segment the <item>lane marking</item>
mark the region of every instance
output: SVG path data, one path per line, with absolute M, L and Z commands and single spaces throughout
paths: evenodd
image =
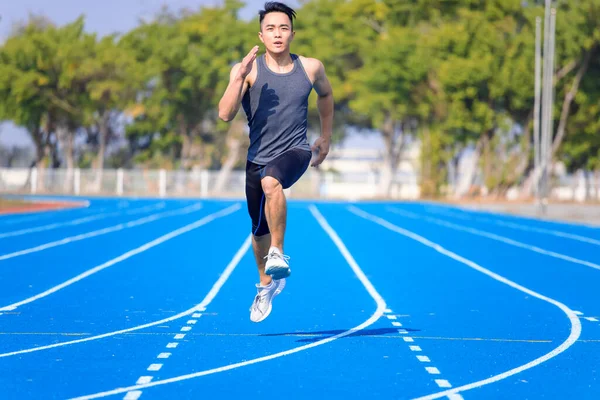
M 440 219 L 422 216 L 418 219 L 427 221 L 438 225 L 484 237 L 518 247 L 522 248 L 548 256 L 600 270 L 600 265 L 591 262 L 566 255 L 524 243 L 502 236 L 493 233 L 448 222 Z M 389 211 L 396 213 L 394 208 L 388 208 Z
M 251 236 L 249 235 L 233 258 L 201 303 L 185 311 L 171 317 L 126 329 L 115 331 L 87 338 L 53 344 L 0 354 L 0 358 L 12 356 L 20 354 L 35 352 L 44 350 L 97 340 L 139 330 L 173 321 L 187 316 L 206 307 L 212 301 L 238 264 L 243 256 L 251 246 Z M 184 334 L 177 334 L 174 339 L 183 339 Z
M 171 216 L 188 214 L 197 211 L 203 207 L 202 203 L 198 203 L 184 208 L 155 214 L 125 223 L 121 223 L 113 226 L 65 238 L 26 249 L 2 255 L 0 255 L 0 261 L 34 253 L 60 246 L 95 237 L 123 230 L 153 222 Z
M 350 253 L 337 234 L 331 227 L 315 206 L 311 205 L 309 209 L 320 225 L 327 233 L 335 244 L 367 291 L 375 301 L 378 306 L 372 316 L 364 322 L 353 328 L 333 336 L 308 344 L 273 354 L 225 366 L 153 382 L 143 385 L 137 385 L 124 388 L 120 388 L 75 398 L 74 400 L 90 399 L 99 398 L 144 388 L 158 386 L 226 371 L 282 357 L 326 344 L 364 329 L 369 326 L 378 321 L 384 313 L 386 306 L 385 302 L 360 268 Z
M 351 205 L 348 210 L 361 217 L 367 219 L 433 249 L 469 267 L 513 288 L 556 306 L 566 314 L 570 322 L 571 326 L 570 333 L 563 343 L 548 353 L 535 359 L 528 363 L 494 376 L 449 390 L 436 393 L 421 397 L 417 400 L 428 400 L 447 396 L 451 394 L 460 392 L 483 386 L 506 378 L 536 366 L 552 358 L 565 351 L 575 343 L 581 334 L 581 323 L 578 317 L 572 310 L 562 303 L 524 287 L 497 274 L 455 253 L 446 249 L 438 244 L 412 232 L 397 226 L 383 219 L 365 212 Z
M 142 376 L 138 379 L 137 383 L 139 384 L 143 384 L 151 382 L 153 378 L 152 376 Z
M 541 228 L 503 221 L 496 219 L 480 217 L 458 215 L 458 214 L 445 211 L 434 211 L 430 209 L 429 211 L 435 214 L 439 214 L 464 220 L 469 220 L 490 223 L 515 229 L 520 230 L 547 234 L 579 241 L 600 246 L 600 240 L 593 239 L 589 237 L 579 235 L 557 230 Z
M 68 280 L 45 291 L 18 302 L 0 308 L 0 311 L 13 310 L 18 307 L 35 301 L 48 296 L 105 269 L 134 256 L 140 254 L 169 240 L 207 224 L 218 218 L 228 215 L 240 209 L 242 205 L 238 204 L 229 207 L 214 213 L 210 214 L 195 222 L 173 231 L 149 242 L 135 249 L 129 251 L 100 265 L 92 268 Z
M 66 226 L 73 226 L 80 225 L 85 223 L 108 218 L 125 214 L 129 215 L 159 209 L 165 207 L 164 202 L 160 208 L 161 203 L 159 203 L 154 205 L 142 207 L 142 208 L 131 210 L 127 212 L 121 211 L 97 214 L 92 216 L 61 222 L 54 223 L 41 226 L 17 230 L 0 234 L 0 239 L 24 235 L 31 233 L 41 232 L 55 229 Z

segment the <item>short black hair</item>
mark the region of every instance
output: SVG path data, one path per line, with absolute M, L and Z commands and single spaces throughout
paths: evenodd
M 290 7 L 280 2 L 266 2 L 264 5 L 264 9 L 259 11 L 259 24 L 263 25 L 262 24 L 262 20 L 263 21 L 266 14 L 274 12 L 281 12 L 286 14 L 289 18 L 291 22 L 291 28 L 293 31 L 293 20 L 296 16 L 296 12 Z

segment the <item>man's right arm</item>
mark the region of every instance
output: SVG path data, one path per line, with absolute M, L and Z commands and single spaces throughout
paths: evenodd
M 219 110 L 218 116 L 224 121 L 229 122 L 234 118 L 238 111 L 243 97 L 248 86 L 246 79 L 239 72 L 241 63 L 237 63 L 232 69 L 230 73 L 230 81 L 224 94 L 219 103 L 218 111 Z
M 227 88 L 219 103 L 218 112 L 219 118 L 227 122 L 232 120 L 238 112 L 242 99 L 248 87 L 247 77 L 252 69 L 252 66 L 259 48 L 258 46 L 254 46 L 253 48 L 244 58 L 241 63 L 235 64 L 230 73 L 230 80 Z

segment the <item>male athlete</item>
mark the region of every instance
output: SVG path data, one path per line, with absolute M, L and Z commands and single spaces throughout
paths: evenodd
M 250 309 L 250 319 L 254 322 L 263 321 L 271 312 L 273 299 L 285 286 L 285 279 L 291 272 L 287 261 L 289 257 L 283 253 L 287 211 L 284 190 L 290 187 L 304 174 L 309 166 L 319 166 L 328 154 L 332 129 L 334 104 L 332 90 L 322 63 L 317 59 L 303 57 L 290 53 L 290 45 L 294 37 L 293 20 L 296 16 L 295 11 L 284 4 L 276 2 L 267 2 L 259 13 L 260 31 L 257 36 L 265 46 L 266 54 L 257 57 L 259 47 L 255 46 L 240 63 L 233 66 L 228 86 L 219 104 L 219 117 L 225 121 L 232 121 L 242 104 L 248 120 L 250 141 L 246 167 L 246 194 L 248 210 L 252 223 L 252 243 L 261 283 L 256 285 L 258 292 Z M 307 120 L 308 98 L 313 87 L 318 95 L 317 104 L 321 125 L 321 136 L 310 146 L 307 139 Z

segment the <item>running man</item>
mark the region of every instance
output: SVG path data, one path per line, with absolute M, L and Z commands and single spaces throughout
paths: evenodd
M 248 211 L 252 222 L 252 243 L 260 280 L 255 298 L 250 310 L 250 319 L 254 322 L 263 321 L 271 312 L 273 299 L 285 286 L 285 279 L 291 272 L 288 262 L 289 257 L 284 254 L 284 240 L 287 213 L 286 198 L 283 190 L 292 186 L 305 172 L 309 165 L 316 167 L 322 163 L 329 151 L 332 130 L 334 103 L 331 86 L 322 64 L 319 60 L 290 53 L 290 45 L 294 38 L 293 20 L 296 16 L 295 11 L 286 5 L 278 2 L 267 2 L 259 13 L 260 30 L 258 36 L 267 51 L 258 57 L 259 46 L 255 46 L 240 63 L 233 66 L 228 86 L 219 104 L 219 117 L 225 121 L 232 121 L 242 104 L 248 121 L 250 141 L 246 167 L 246 195 Z M 321 135 L 310 147 L 307 137 L 307 121 L 308 99 L 313 87 L 318 95 L 317 106 L 320 118 Z

